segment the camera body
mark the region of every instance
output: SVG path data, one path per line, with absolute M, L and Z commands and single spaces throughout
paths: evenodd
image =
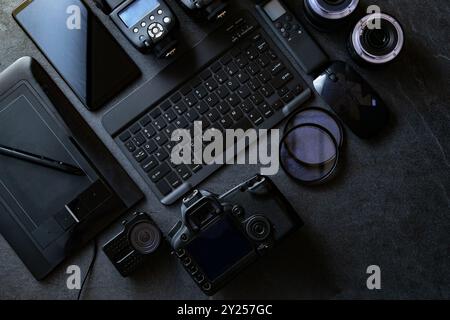
M 123 226 L 123 230 L 102 247 L 104 252 L 122 276 L 126 277 L 134 272 L 146 261 L 148 257 L 152 256 L 157 252 L 163 241 L 163 237 L 161 232 L 150 217 L 144 213 L 134 213 L 130 221 L 125 220 L 122 222 Z
M 169 233 L 168 238 L 174 253 L 203 292 L 208 295 L 213 295 L 244 269 L 277 244 L 281 240 L 304 224 L 295 211 L 278 189 L 269 178 L 258 175 L 220 196 L 215 195 L 207 191 L 196 190 L 193 194 L 183 200 L 181 210 L 182 220 Z
M 206 20 L 209 21 L 213 21 L 222 18 L 226 15 L 228 5 L 227 0 L 179 0 L 180 4 L 193 16 L 198 19 Z
M 158 57 L 166 56 L 170 55 L 176 46 L 176 42 L 171 36 L 172 31 L 177 25 L 177 19 L 171 9 L 164 0 L 125 0 L 115 7 L 109 15 L 116 25 L 135 47 L 144 53 L 149 51 L 155 49 Z

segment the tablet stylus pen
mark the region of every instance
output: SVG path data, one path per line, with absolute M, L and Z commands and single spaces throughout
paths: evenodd
M 84 176 L 85 174 L 83 170 L 76 166 L 42 156 L 33 154 L 25 151 L 15 149 L 0 145 L 0 154 L 3 155 L 21 160 L 27 161 L 33 163 L 46 167 L 65 172 L 71 174 L 80 176 Z

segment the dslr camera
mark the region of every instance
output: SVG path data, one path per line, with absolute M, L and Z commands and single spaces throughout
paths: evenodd
M 173 254 L 177 256 L 186 270 L 204 293 L 208 295 L 214 294 L 236 276 L 245 268 L 262 256 L 282 239 L 304 224 L 295 211 L 278 189 L 269 178 L 258 175 L 220 196 L 201 190 L 194 191 L 191 195 L 184 199 L 181 209 L 182 220 L 170 231 L 168 238 L 173 250 Z
M 123 230 L 102 247 L 104 252 L 122 276 L 127 277 L 137 270 L 149 257 L 154 256 L 162 245 L 163 237 L 161 232 L 150 217 L 144 213 L 134 213 L 130 221 L 125 220 L 122 222 Z

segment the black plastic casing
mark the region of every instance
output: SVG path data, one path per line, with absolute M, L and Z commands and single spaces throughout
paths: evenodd
M 302 221 L 293 208 L 275 185 L 269 178 L 257 175 L 222 195 L 217 196 L 206 191 L 194 191 L 193 197 L 184 200 L 181 211 L 183 219 L 169 232 L 168 239 L 175 254 L 196 283 L 205 294 L 210 296 L 214 294 L 228 283 L 248 266 L 264 255 L 280 241 L 303 225 Z M 203 266 L 196 261 L 186 247 L 207 229 L 223 220 L 229 218 L 234 222 L 234 226 L 252 243 L 253 250 L 214 280 L 209 279 L 203 270 Z M 246 230 L 246 222 L 255 217 L 266 219 L 270 224 L 270 235 L 265 239 L 258 241 L 251 238 Z M 205 224 L 199 227 L 194 224 L 190 216 L 198 206 L 205 203 L 205 201 L 209 201 L 219 209 L 211 216 Z M 228 249 L 233 251 L 233 246 Z

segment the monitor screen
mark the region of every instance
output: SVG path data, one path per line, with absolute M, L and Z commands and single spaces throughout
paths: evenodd
M 130 28 L 136 24 L 149 13 L 155 10 L 160 4 L 157 0 L 135 0 L 135 1 L 126 7 L 126 8 L 119 12 L 119 16 L 128 28 Z
M 226 217 L 212 225 L 205 230 L 196 238 L 187 245 L 186 249 L 211 282 L 218 278 L 223 274 L 231 267 L 244 258 L 253 251 L 253 247 L 250 241 L 244 235 L 234 224 L 230 217 Z
M 286 11 L 283 7 L 278 0 L 272 0 L 264 6 L 264 10 L 273 22 L 277 20 L 286 13 Z

